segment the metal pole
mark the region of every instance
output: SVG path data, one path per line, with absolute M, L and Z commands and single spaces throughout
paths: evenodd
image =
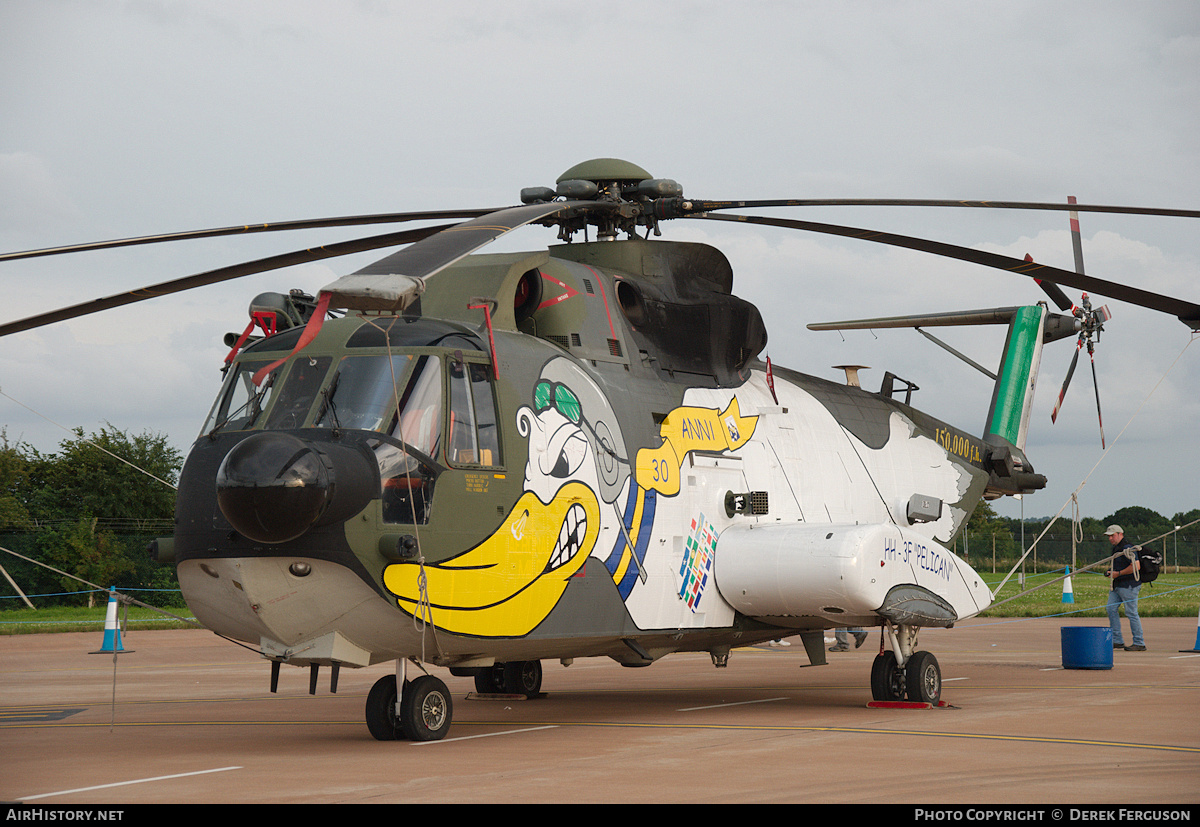
M 3 573 L 5 578 L 17 592 L 28 607 L 36 610 L 36 608 L 30 601 L 6 570 L 0 564 L 0 573 Z
M 1019 579 L 1021 588 L 1024 588 L 1024 562 L 1025 548 L 1024 525 L 1023 495 L 1016 495 L 1017 499 L 1019 499 L 1021 503 L 1021 554 L 1022 552 L 1021 563 L 1022 568 Z

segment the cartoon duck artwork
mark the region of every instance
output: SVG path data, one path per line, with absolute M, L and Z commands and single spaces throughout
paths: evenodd
M 487 637 L 519 637 L 529 633 L 548 616 L 589 557 L 598 558 L 612 578 L 622 600 L 627 600 L 638 584 L 647 582 L 647 562 L 659 499 L 678 494 L 680 469 L 689 453 L 729 451 L 744 445 L 754 432 L 756 417 L 741 417 L 735 397 L 725 410 L 679 406 L 660 423 L 661 445 L 640 449 L 631 463 L 615 412 L 599 386 L 572 360 L 558 356 L 544 365 L 532 393 L 532 405 L 521 407 L 516 416 L 517 431 L 529 441 L 523 492 L 497 531 L 474 548 L 436 564 L 393 564 L 384 571 L 384 583 L 407 613 L 425 615 L 436 627 L 457 634 Z

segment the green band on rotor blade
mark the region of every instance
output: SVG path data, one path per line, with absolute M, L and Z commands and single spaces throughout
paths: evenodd
M 1032 400 L 1033 388 L 1032 380 L 1040 353 L 1044 309 L 1039 306 L 1027 306 L 1019 309 L 1012 320 L 1004 358 L 997 382 L 991 422 L 988 427 L 988 433 L 999 435 L 1015 446 L 1022 447 L 1022 432 Z

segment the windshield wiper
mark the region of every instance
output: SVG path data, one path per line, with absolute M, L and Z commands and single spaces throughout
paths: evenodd
M 214 434 L 249 408 L 253 411 L 246 423 L 246 428 L 252 427 L 262 413 L 263 409 L 261 403 L 267 393 L 274 384 L 279 372 L 275 371 L 269 375 L 268 380 L 249 398 L 240 407 L 229 414 L 212 428 L 209 433 Z
M 316 419 L 316 424 L 319 425 L 323 422 L 327 411 L 331 416 L 334 428 L 340 429 L 340 424 L 338 420 L 336 408 L 333 398 L 342 374 L 340 368 L 334 376 L 325 389 L 321 392 L 324 397 L 322 408 Z

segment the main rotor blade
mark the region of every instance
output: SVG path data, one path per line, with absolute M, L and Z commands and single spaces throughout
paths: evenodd
M 1035 277 L 1034 280 L 1052 300 L 1061 311 L 1070 311 L 1074 305 L 1058 285 Z M 1032 264 L 1034 260 L 1030 254 L 1026 254 L 1024 260 Z M 1078 268 L 1076 272 L 1082 272 Z
M 333 307 L 361 310 L 398 311 L 402 303 L 411 299 L 410 282 L 397 288 L 392 282 L 427 278 L 514 229 L 560 214 L 580 210 L 616 209 L 616 205 L 594 202 L 564 201 L 505 208 L 460 224 L 450 226 L 353 274 L 341 277 L 320 291 L 331 295 Z
M 1200 330 L 1200 305 L 1136 288 L 1049 266 L 997 254 L 919 238 L 859 228 L 780 218 L 738 215 L 696 214 L 688 218 L 758 224 L 835 235 L 911 249 L 1000 269 L 1106 296 L 1173 315 L 1194 330 Z
M 439 225 L 360 239 L 287 253 L 224 267 L 64 308 L 6 324 L 0 325 L 0 337 L 30 329 L 165 295 L 271 270 L 374 249 L 411 243 L 428 237 L 455 225 Z
M 699 212 L 732 209 L 809 206 L 907 206 L 930 207 L 957 207 L 991 209 L 1043 210 L 1110 213 L 1195 218 L 1200 217 L 1200 210 L 1107 205 L 1082 205 L 1071 203 L 965 200 L 924 199 L 788 199 L 733 201 L 703 201 L 691 199 L 692 209 Z
M 493 212 L 500 208 L 488 209 L 454 210 L 397 213 L 336 217 L 237 226 L 152 235 L 62 246 L 58 247 L 0 254 L 0 262 L 20 259 L 155 243 L 267 232 L 406 222 L 417 220 L 438 220 L 462 218 L 473 218 Z

